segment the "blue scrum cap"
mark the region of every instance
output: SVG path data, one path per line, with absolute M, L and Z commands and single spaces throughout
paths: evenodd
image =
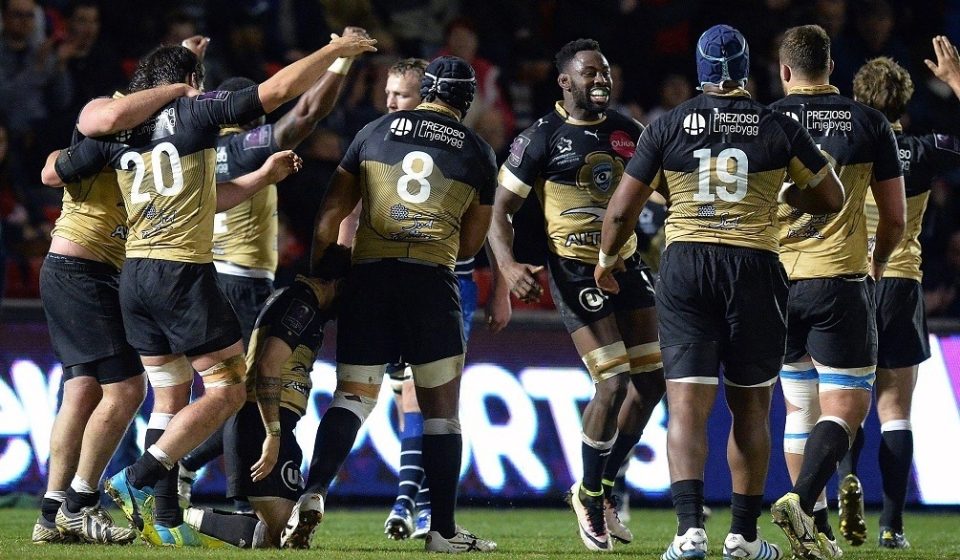
M 704 32 L 698 40 L 696 57 L 698 76 L 701 88 L 707 84 L 719 85 L 726 81 L 735 81 L 744 86 L 749 73 L 749 49 L 746 39 L 738 30 L 730 26 L 721 24 L 713 26 Z

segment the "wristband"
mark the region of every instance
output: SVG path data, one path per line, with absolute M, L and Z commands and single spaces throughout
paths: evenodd
M 606 254 L 603 250 L 599 250 L 598 263 L 601 267 L 606 268 L 610 268 L 614 266 L 617 262 L 619 256 L 618 254 L 610 255 Z
M 271 436 L 278 437 L 281 435 L 281 424 L 278 420 L 273 422 L 266 422 L 266 432 L 267 436 Z
M 328 71 L 338 74 L 343 75 L 347 75 L 354 59 L 351 57 L 339 57 L 329 66 Z

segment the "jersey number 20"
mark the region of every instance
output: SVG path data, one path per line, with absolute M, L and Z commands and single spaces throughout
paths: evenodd
M 711 174 L 712 151 L 708 148 L 693 151 L 693 156 L 699 159 L 698 180 L 698 190 L 694 197 L 695 202 L 714 203 L 718 196 L 721 201 L 734 203 L 743 200 L 747 193 L 747 181 L 749 164 L 746 154 L 738 148 L 727 148 L 720 151 L 715 160 L 716 176 L 724 184 L 711 186 Z M 727 185 L 734 185 L 735 189 L 731 192 Z
M 177 149 L 171 142 L 162 142 L 152 149 L 151 155 L 152 173 L 155 190 L 158 195 L 170 197 L 179 194 L 183 187 L 183 174 L 181 160 Z M 131 203 L 138 204 L 150 201 L 150 193 L 140 191 L 146 170 L 146 162 L 140 153 L 131 151 L 123 154 L 120 163 L 123 169 L 129 170 L 130 164 L 134 164 L 135 172 L 131 194 Z M 162 154 L 166 154 L 171 168 L 172 185 L 168 186 L 164 184 L 164 179 L 162 169 Z

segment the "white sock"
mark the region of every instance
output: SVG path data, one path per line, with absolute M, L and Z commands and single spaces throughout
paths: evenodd
M 66 490 L 57 490 L 55 491 L 46 491 L 43 497 L 45 499 L 49 499 L 63 503 L 66 499 Z
M 76 492 L 82 494 L 92 494 L 97 492 L 97 488 L 92 487 L 86 480 L 82 479 L 79 475 L 75 475 L 71 483 L 71 488 Z
M 175 466 L 175 462 L 170 459 L 170 457 L 155 444 L 150 446 L 146 452 L 150 454 L 155 458 L 168 470 L 172 470 Z

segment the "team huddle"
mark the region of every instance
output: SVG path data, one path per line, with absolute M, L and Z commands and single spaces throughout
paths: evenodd
M 787 29 L 778 52 L 785 98 L 767 107 L 750 99 L 748 41 L 734 28 L 718 24 L 699 37 L 696 58 L 701 94 L 644 127 L 611 109 L 611 69 L 595 40 L 570 41 L 555 55 L 562 100 L 516 138 L 499 172 L 492 148 L 462 122 L 478 89 L 473 68 L 459 57 L 402 60 L 389 69 L 386 114 L 358 132 L 336 169 L 317 213 L 309 272 L 288 287 L 272 290 L 277 261 L 277 183 L 303 165 L 292 151 L 332 109 L 354 58 L 377 49 L 365 30 L 349 27 L 329 44 L 258 84 L 238 77 L 203 92 L 203 37 L 156 49 L 140 61 L 126 92 L 92 100 L 79 116 L 72 146 L 50 154 L 41 176 L 46 185 L 64 188 L 63 206 L 41 274 L 41 293 L 55 350 L 64 367 L 64 397 L 52 435 L 49 477 L 33 542 L 130 543 L 139 536 L 154 546 L 308 548 L 324 515 L 326 496 L 389 374 L 401 404 L 401 483 L 383 532 L 392 539 L 424 538 L 427 552 L 496 551 L 497 545 L 455 523 L 462 444 L 458 407 L 466 344 L 476 299 L 472 259 L 485 245 L 494 276 L 489 322 L 496 331 L 510 322 L 510 296 L 529 302 L 540 298 L 539 267 L 515 260 L 512 217 L 535 192 L 545 217 L 550 291 L 596 390 L 581 416 L 583 473 L 567 495 L 585 548 L 604 553 L 635 538 L 618 514 L 614 482 L 664 394 L 669 407 L 667 451 L 678 528 L 661 559 L 705 558 L 704 509 L 707 421 L 722 378 L 733 421 L 726 453 L 732 478 L 731 527 L 723 543 L 724 559 L 837 558 L 842 554 L 829 519 L 825 486 L 840 464 L 840 534 L 855 547 L 868 538 L 856 466 L 874 388 L 881 422 L 884 501 L 879 546 L 906 549 L 902 517 L 912 456 L 910 404 L 919 364 L 929 356 L 920 282 L 919 232 L 932 177 L 960 161 L 960 138 L 904 134 L 898 122 L 914 89 L 909 75 L 891 59 L 873 59 L 856 74 L 853 101 L 830 85 L 830 40 L 818 25 Z M 789 553 L 760 537 L 758 528 L 771 452 L 769 412 L 778 379 L 787 405 L 783 453 L 794 487 L 772 505 L 773 521 L 788 537 Z M 308 407 L 312 368 L 330 320 L 336 320 L 336 391 L 320 423 L 307 477 L 294 429 Z M 142 456 L 102 485 L 131 523 L 121 527 L 100 506 L 100 484 L 106 465 L 145 397 L 145 375 L 155 394 Z M 247 500 L 255 517 L 189 506 L 189 484 L 200 465 L 223 453 L 230 498 Z M 666 243 L 657 278 L 637 253 L 636 220 L 650 197 L 667 206 Z M 960 54 L 945 38 L 936 37 L 930 69 L 960 97 Z M 297 106 L 271 125 L 262 118 L 298 96 Z M 204 395 L 190 401 L 195 371 L 203 379 Z

